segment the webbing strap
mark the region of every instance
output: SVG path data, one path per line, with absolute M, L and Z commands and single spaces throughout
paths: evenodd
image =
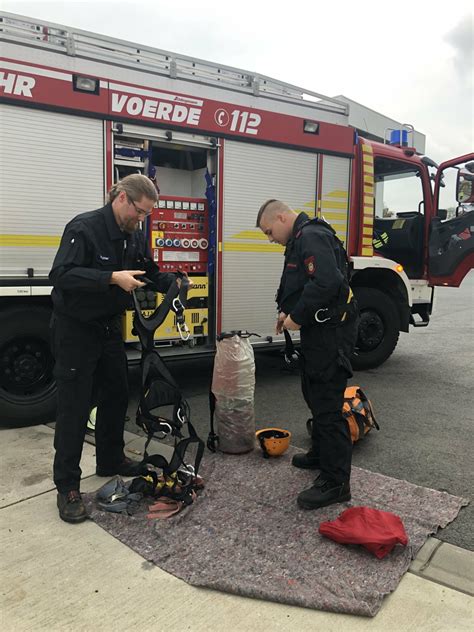
M 189 437 L 181 439 L 179 442 L 175 440 L 174 453 L 169 463 L 163 455 L 149 455 L 147 451 L 148 446 L 154 433 L 150 432 L 144 451 L 144 462 L 149 463 L 161 469 L 169 475 L 176 471 L 182 466 L 186 466 L 184 459 L 185 452 L 190 444 L 197 443 L 197 448 L 194 463 L 194 473 L 198 473 L 204 450 L 204 443 L 198 436 L 191 422 L 187 423 L 189 433 Z
M 187 293 L 189 286 L 189 280 L 178 272 L 181 282 L 179 289 L 177 283 L 172 282 L 162 302 L 148 318 L 143 314 L 135 291 L 132 292 L 135 310 L 134 327 L 137 333 L 143 348 L 149 350 L 153 348 L 154 344 L 154 334 L 156 330 L 164 321 L 170 310 L 175 312 L 178 320 L 184 322 L 183 312 L 187 302 Z

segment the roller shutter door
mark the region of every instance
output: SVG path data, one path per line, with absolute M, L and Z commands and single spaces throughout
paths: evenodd
M 265 336 L 274 335 L 273 331 L 276 313 L 275 295 L 283 265 L 283 248 L 270 243 L 260 230 L 255 227 L 258 210 L 262 203 L 269 198 L 280 199 L 296 210 L 304 210 L 311 216 L 315 215 L 317 155 L 310 153 L 231 141 L 225 141 L 224 151 L 222 275 L 222 330 L 247 329 Z
M 33 268 L 35 276 L 48 275 L 65 224 L 76 214 L 102 206 L 104 199 L 104 176 L 103 123 L 99 120 L 2 104 L 0 108 L 0 141 L 2 148 L 0 155 L 0 275 L 5 276 L 25 276 L 27 268 Z

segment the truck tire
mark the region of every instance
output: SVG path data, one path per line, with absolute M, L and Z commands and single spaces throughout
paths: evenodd
M 360 319 L 358 335 L 354 353 L 351 358 L 351 362 L 354 369 L 359 370 L 374 368 L 384 363 L 393 352 L 398 342 L 400 326 L 400 321 L 398 311 L 394 302 L 388 295 L 378 289 L 357 287 L 353 289 L 360 312 Z
M 0 418 L 3 424 L 10 427 L 18 427 L 53 421 L 55 417 L 56 401 L 56 386 L 53 374 L 54 361 L 50 346 L 49 326 L 52 310 L 37 306 L 8 308 L 0 313 Z

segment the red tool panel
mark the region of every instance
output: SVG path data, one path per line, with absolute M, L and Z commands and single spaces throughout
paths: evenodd
M 161 271 L 166 271 L 179 269 L 189 273 L 207 273 L 209 225 L 208 227 L 208 207 L 206 199 L 171 196 L 161 196 L 157 207 L 152 210 L 150 231 L 151 247 L 154 259 L 159 264 Z

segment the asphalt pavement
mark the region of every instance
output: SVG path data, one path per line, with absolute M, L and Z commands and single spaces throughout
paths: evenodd
M 470 398 L 474 381 L 474 271 L 470 272 L 459 288 L 438 288 L 432 318 L 428 327 L 413 329 L 407 334 L 401 334 L 399 343 L 392 357 L 382 366 L 373 370 L 356 372 L 351 382 L 362 386 L 372 401 L 381 429 L 370 433 L 365 440 L 355 446 L 353 460 L 356 466 L 467 498 L 472 498 L 472 475 L 474 468 L 473 404 Z M 256 355 L 256 377 L 255 410 L 257 427 L 278 426 L 292 431 L 292 444 L 307 449 L 310 444 L 305 425 L 308 412 L 301 395 L 299 375 L 286 372 L 281 355 L 273 353 Z M 191 406 L 192 420 L 201 437 L 207 438 L 209 427 L 208 392 L 212 369 L 212 358 L 169 362 L 169 367 Z M 453 523 L 435 535 L 441 540 L 465 549 L 474 550 L 474 507 L 471 501 Z M 139 371 L 132 368 L 128 431 L 137 432 L 134 422 L 139 384 Z

